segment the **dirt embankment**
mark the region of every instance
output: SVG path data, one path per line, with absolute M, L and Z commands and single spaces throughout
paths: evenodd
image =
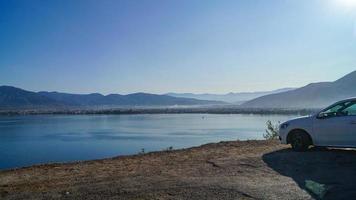
M 198 199 L 309 199 L 353 199 L 356 195 L 356 150 L 321 150 L 315 148 L 308 152 L 292 152 L 288 146 L 280 145 L 275 141 L 233 141 L 209 144 L 194 148 L 164 152 L 158 152 L 141 155 L 66 164 L 51 164 L 0 172 L 0 199 Z

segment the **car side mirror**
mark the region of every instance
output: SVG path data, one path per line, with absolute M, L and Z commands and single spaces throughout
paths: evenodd
M 320 112 L 317 116 L 317 119 L 324 119 L 328 117 L 328 114 L 326 113 L 321 112 L 321 114 Z

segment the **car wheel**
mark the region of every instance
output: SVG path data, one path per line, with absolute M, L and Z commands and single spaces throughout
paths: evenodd
M 310 143 L 309 139 L 306 133 L 302 132 L 295 132 L 292 137 L 291 142 L 292 149 L 295 151 L 304 151 L 308 150 Z

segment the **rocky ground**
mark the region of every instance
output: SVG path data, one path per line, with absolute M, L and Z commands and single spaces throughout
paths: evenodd
M 65 164 L 53 164 L 36 166 L 14 170 L 0 171 L 0 199 L 125 199 L 254 199 L 356 199 L 356 193 L 356 151 L 352 150 L 321 149 L 314 148 L 307 152 L 294 152 L 290 150 L 289 146 L 281 145 L 276 141 L 232 141 L 205 145 L 189 149 L 149 153 L 140 155 Z

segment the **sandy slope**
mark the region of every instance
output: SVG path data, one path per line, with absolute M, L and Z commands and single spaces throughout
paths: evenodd
M 0 199 L 310 199 L 314 198 L 337 199 L 348 198 L 356 196 L 356 187 L 353 183 L 356 178 L 356 152 L 344 150 L 320 150 L 314 149 L 310 152 L 300 153 L 292 152 L 288 146 L 279 145 L 276 141 L 248 141 L 244 142 L 234 141 L 209 144 L 194 148 L 165 152 L 150 153 L 143 155 L 120 157 L 111 159 L 65 164 L 53 164 L 0 172 Z

